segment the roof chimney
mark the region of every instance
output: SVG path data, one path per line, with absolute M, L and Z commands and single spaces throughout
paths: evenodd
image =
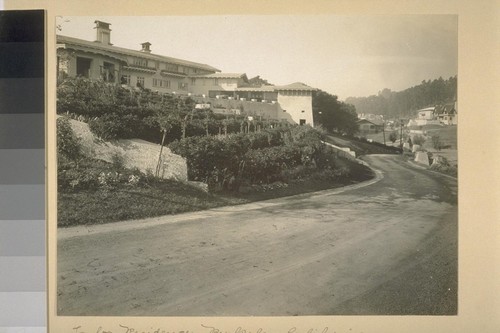
M 143 42 L 145 43 L 141 43 L 142 47 L 141 52 L 150 53 L 151 53 L 151 48 L 150 50 L 151 43 L 147 42 Z
M 96 25 L 94 29 L 96 29 L 96 42 L 98 42 L 102 44 L 111 45 L 110 38 L 111 29 L 110 28 L 110 23 L 108 23 L 96 20 L 95 23 Z

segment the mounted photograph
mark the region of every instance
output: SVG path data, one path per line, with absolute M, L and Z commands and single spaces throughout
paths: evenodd
M 335 315 L 456 316 L 458 307 L 458 93 L 458 15 L 272 15 L 156 16 L 57 16 L 56 38 L 57 232 L 57 281 L 56 312 L 58 316 L 176 317 L 325 316 Z

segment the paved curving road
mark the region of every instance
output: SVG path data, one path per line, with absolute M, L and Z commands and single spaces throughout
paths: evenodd
M 263 315 L 275 316 L 349 314 L 457 314 L 457 183 L 455 179 L 410 166 L 398 156 L 374 155 L 364 158 L 379 173 L 376 180 L 351 187 L 202 212 L 137 221 L 116 223 L 88 228 L 84 227 L 61 229 L 58 236 L 58 315 L 216 316 Z

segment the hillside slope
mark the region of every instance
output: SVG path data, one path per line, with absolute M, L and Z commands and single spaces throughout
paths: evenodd
M 110 142 L 103 141 L 95 137 L 90 131 L 88 124 L 72 119 L 70 121 L 73 130 L 80 139 L 86 153 L 94 158 L 103 160 L 111 163 L 116 156 L 122 159 L 126 168 L 136 168 L 145 173 L 155 171 L 158 160 L 160 149 L 160 145 L 152 143 L 139 139 L 126 139 L 114 140 Z M 164 147 L 162 154 L 163 165 L 159 175 L 163 178 L 181 180 L 187 180 L 187 167 L 186 160 L 180 156 L 172 153 L 168 147 Z

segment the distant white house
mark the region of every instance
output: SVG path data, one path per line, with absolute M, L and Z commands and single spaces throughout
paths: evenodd
M 421 109 L 416 112 L 418 112 L 418 116 L 417 120 L 432 120 L 436 119 L 434 117 L 435 107 L 430 107 L 422 109 Z
M 436 119 L 435 112 L 436 108 L 434 105 L 433 107 L 429 107 L 418 110 L 417 111 L 417 118 L 415 119 L 410 120 L 408 124 L 408 127 L 416 126 L 435 125 L 440 125 L 440 121 Z

